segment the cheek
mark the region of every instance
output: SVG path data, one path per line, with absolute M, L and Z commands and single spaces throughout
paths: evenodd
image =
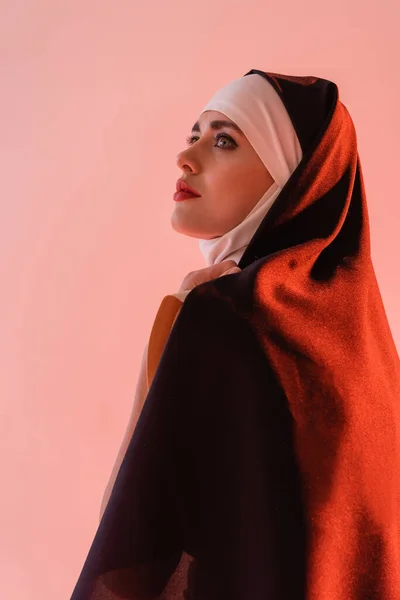
M 242 164 L 239 163 L 230 165 L 229 168 L 220 169 L 211 174 L 207 186 L 207 190 L 209 193 L 210 199 L 212 198 L 214 203 L 218 198 L 220 202 L 227 202 L 231 203 L 232 198 L 236 198 L 236 204 L 244 194 L 248 188 L 248 173 L 246 169 L 244 169 Z
M 242 164 L 238 164 L 222 177 L 218 179 L 218 183 L 213 190 L 213 201 L 217 202 L 220 208 L 224 210 L 225 215 L 230 216 L 232 221 L 236 224 L 244 219 L 261 197 L 265 190 L 265 185 L 256 168 L 247 168 Z

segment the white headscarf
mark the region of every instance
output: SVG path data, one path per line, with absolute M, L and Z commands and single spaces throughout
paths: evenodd
M 218 91 L 207 104 L 200 114 L 208 110 L 220 111 L 239 126 L 275 181 L 242 222 L 223 235 L 212 239 L 199 241 L 199 246 L 208 267 L 229 259 L 238 263 L 258 227 L 302 158 L 302 152 L 298 138 L 288 114 L 279 96 L 270 83 L 263 77 L 257 74 L 251 74 L 232 81 Z

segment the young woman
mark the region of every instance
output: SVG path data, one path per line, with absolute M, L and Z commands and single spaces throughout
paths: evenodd
M 71 600 L 163 599 L 208 600 L 288 600 L 392 600 L 400 598 L 399 539 L 398 524 L 400 515 L 399 362 L 371 262 L 367 207 L 354 126 L 333 82 L 318 77 L 296 77 L 253 70 L 219 90 L 203 109 L 177 162 L 183 174 L 177 185 L 172 225 L 177 232 L 197 238 L 207 266 L 186 276 L 178 293 L 166 296 L 160 306 L 143 359 L 133 413 L 103 501 L 101 522 Z
M 200 284 L 220 276 L 240 271 L 237 265 L 253 234 L 292 172 L 300 161 L 302 153 L 295 131 L 285 108 L 274 89 L 258 75 L 251 75 L 247 79 L 235 81 L 219 91 L 204 109 L 187 140 L 188 147 L 176 159 L 183 176 L 177 181 L 176 204 L 171 220 L 173 228 L 179 233 L 200 239 L 200 247 L 208 267 L 188 274 L 177 293 L 164 299 L 154 323 L 150 338 L 150 348 L 146 346 L 141 365 L 132 414 L 102 501 L 101 517 L 103 513 L 138 419 L 172 324 L 188 291 Z M 245 110 L 252 121 L 245 126 L 247 137 L 233 120 L 227 118 L 227 112 L 241 122 L 245 117 Z M 195 197 L 178 192 L 181 187 L 189 187 L 200 195 Z M 215 106 L 225 109 L 225 113 L 213 110 Z M 264 135 L 257 141 L 258 131 L 264 131 Z M 275 176 L 276 182 L 267 168 L 267 163 Z M 258 155 L 250 140 L 258 150 Z

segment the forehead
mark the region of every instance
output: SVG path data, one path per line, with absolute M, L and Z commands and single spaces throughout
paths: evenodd
M 229 128 L 241 135 L 244 136 L 242 130 L 228 117 L 224 114 L 218 111 L 210 110 L 202 113 L 192 127 L 192 131 L 200 132 L 200 128 L 201 129 L 209 127 L 215 130 L 225 128 L 223 127 Z
M 226 120 L 232 122 L 233 122 L 227 115 L 219 111 L 215 110 L 207 110 L 203 112 L 202 112 L 198 119 L 199 122 L 207 122 L 211 120 L 218 119 Z

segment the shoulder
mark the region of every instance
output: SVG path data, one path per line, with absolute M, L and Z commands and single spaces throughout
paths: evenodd
M 244 298 L 235 287 L 233 282 L 218 280 L 199 285 L 191 291 L 176 312 L 173 326 L 169 332 L 163 357 L 163 366 L 171 373 L 179 369 L 182 378 L 182 368 L 186 368 L 191 373 L 200 372 L 206 367 L 209 373 L 217 368 L 221 374 L 235 364 L 242 365 L 246 362 L 255 363 L 255 354 L 260 360 L 260 348 L 249 318 L 248 306 L 249 296 Z M 165 308 L 169 303 L 172 309 L 177 306 L 174 298 L 164 298 Z

